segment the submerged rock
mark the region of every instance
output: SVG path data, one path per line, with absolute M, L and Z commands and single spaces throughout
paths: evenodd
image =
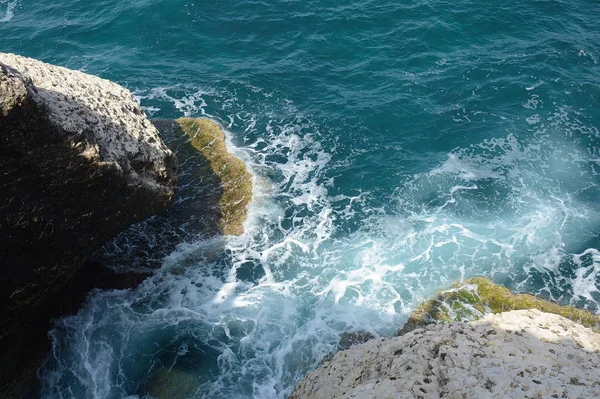
M 336 354 L 332 359 L 307 376 L 295 389 L 289 399 L 374 398 L 523 398 L 554 397 L 585 398 L 600 397 L 600 374 L 597 369 L 600 359 L 600 335 L 590 329 L 558 315 L 532 310 L 518 310 L 496 314 L 488 314 L 479 320 L 463 323 L 429 325 L 426 329 L 418 328 L 399 337 L 375 339 Z
M 128 226 L 165 209 L 173 199 L 177 180 L 177 159 L 160 138 L 157 130 L 148 120 L 129 91 L 107 80 L 11 54 L 0 53 L 0 218 L 0 319 L 0 389 L 7 398 L 21 393 L 38 364 L 35 360 L 43 355 L 46 333 L 56 299 L 55 294 L 70 282 L 90 253 Z
M 545 312 L 560 315 L 595 330 L 600 330 L 600 317 L 585 310 L 569 306 L 562 306 L 539 298 L 529 294 L 515 294 L 505 287 L 493 283 L 486 278 L 476 277 L 454 285 L 449 289 L 439 292 L 436 297 L 424 302 L 413 312 L 404 326 L 399 332 L 400 335 L 429 324 L 441 323 L 446 324 L 457 321 L 470 321 L 480 319 L 488 313 L 498 313 L 513 310 L 536 309 Z
M 201 384 L 202 380 L 197 374 L 187 370 L 174 367 L 175 368 L 162 368 L 156 372 L 150 381 L 147 388 L 147 394 L 154 399 L 186 399 L 191 397 Z

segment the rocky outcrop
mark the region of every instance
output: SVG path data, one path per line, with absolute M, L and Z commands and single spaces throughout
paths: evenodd
M 422 303 L 411 315 L 399 333 L 399 335 L 430 324 L 446 324 L 458 321 L 471 321 L 480 319 L 489 313 L 498 313 L 513 310 L 537 309 L 544 312 L 560 315 L 596 331 L 600 331 L 600 317 L 586 310 L 569 306 L 562 306 L 529 294 L 516 294 L 503 286 L 492 283 L 488 278 L 476 277 L 455 284 L 449 288 L 439 292 L 435 297 Z
M 200 206 L 204 210 L 203 215 L 204 222 L 213 224 L 211 228 L 205 227 L 206 236 L 219 234 L 230 235 L 239 235 L 243 233 L 243 225 L 247 216 L 248 205 L 252 198 L 252 176 L 247 169 L 245 163 L 227 150 L 224 133 L 219 125 L 213 121 L 205 118 L 181 118 L 176 120 L 156 120 L 152 123 L 166 136 L 185 137 L 185 142 L 177 152 L 183 158 L 187 160 L 192 157 L 198 161 L 191 173 L 201 182 L 200 186 L 208 188 L 202 196 L 196 196 L 196 206 Z
M 597 367 L 600 363 L 600 335 L 585 327 L 561 316 L 534 310 L 517 310 L 496 314 L 490 314 L 478 320 L 466 323 L 432 324 L 424 328 L 418 328 L 399 337 L 375 339 L 336 354 L 333 358 L 308 376 L 296 387 L 289 399 L 374 398 L 547 398 L 600 398 L 600 374 Z
M 411 315 L 397 337 L 371 340 L 359 346 L 339 346 L 350 349 L 335 354 L 297 386 L 289 399 L 328 398 L 402 398 L 407 397 L 424 398 L 513 398 L 532 397 L 577 398 L 600 397 L 600 375 L 596 369 L 600 361 L 600 317 L 582 309 L 560 305 L 526 294 L 517 294 L 484 278 L 477 277 L 464 281 L 440 292 L 433 298 L 422 303 Z
M 9 382 L 19 380 L 26 384 L 31 371 L 25 364 L 32 364 L 31 358 L 39 357 L 39 341 L 46 341 L 32 333 L 48 323 L 55 294 L 68 284 L 90 253 L 131 224 L 165 209 L 172 201 L 176 185 L 177 161 L 174 155 L 160 139 L 158 131 L 147 119 L 130 91 L 106 80 L 15 55 L 0 53 L 0 221 L 0 369 L 0 389 L 6 397 L 16 396 L 21 388 Z

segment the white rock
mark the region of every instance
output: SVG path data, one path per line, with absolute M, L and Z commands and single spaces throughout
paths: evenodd
M 399 337 L 373 340 L 338 353 L 329 361 L 307 376 L 295 389 L 289 399 L 372 398 L 534 398 L 600 398 L 600 334 L 560 316 L 533 310 L 521 310 L 497 314 L 491 314 L 478 321 L 465 324 L 438 325 L 431 329 L 418 329 Z
M 130 91 L 112 82 L 98 77 L 13 54 L 0 53 L 0 63 L 8 66 L 19 72 L 23 77 L 31 80 L 37 92 L 33 95 L 36 102 L 42 104 L 47 108 L 49 120 L 62 130 L 75 135 L 87 135 L 81 140 L 76 140 L 87 144 L 81 151 L 81 155 L 93 161 L 111 162 L 115 167 L 123 169 L 134 183 L 148 185 L 156 185 L 156 180 L 162 181 L 167 180 L 172 173 L 168 160 L 175 158 L 160 138 L 157 130 L 147 118 Z

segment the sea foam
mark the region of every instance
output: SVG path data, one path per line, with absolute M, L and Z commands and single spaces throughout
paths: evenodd
M 0 23 L 3 22 L 7 22 L 11 20 L 14 16 L 14 12 L 16 7 L 18 3 L 18 0 L 0 0 Z

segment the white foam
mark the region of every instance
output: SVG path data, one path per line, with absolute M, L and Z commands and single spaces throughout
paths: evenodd
M 0 0 L 0 23 L 3 22 L 7 22 L 11 20 L 14 16 L 14 12 L 16 7 L 18 3 L 18 0 Z
M 598 294 L 595 298 L 592 293 L 600 294 L 600 254 L 599 250 L 592 248 L 588 248 L 582 253 L 573 255 L 573 261 L 577 267 L 576 272 L 576 276 L 573 282 L 573 294 L 577 297 L 583 298 L 593 303 L 595 303 L 600 297 Z

